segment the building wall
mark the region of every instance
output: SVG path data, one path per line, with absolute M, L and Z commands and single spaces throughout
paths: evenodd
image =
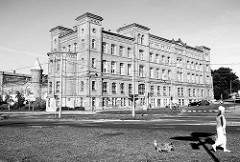
M 196 47 L 191 47 L 179 40 L 169 40 L 153 35 L 149 33 L 150 28 L 137 24 L 132 24 L 119 28 L 118 33 L 103 30 L 102 25 L 102 17 L 87 13 L 76 18 L 77 26 L 72 29 L 59 26 L 50 30 L 52 34 L 52 42 L 55 42 L 50 53 L 48 53 L 49 59 L 49 78 L 48 95 L 49 101 L 56 100 L 55 108 L 47 107 L 52 111 L 58 107 L 62 96 L 62 106 L 73 107 L 82 106 L 89 110 L 96 109 L 104 109 L 112 107 L 130 107 L 132 103 L 129 99 L 129 94 L 138 94 L 137 107 L 141 107 L 146 104 L 150 103 L 152 107 L 162 107 L 168 105 L 172 97 L 173 101 L 186 106 L 190 101 L 194 101 L 204 99 L 213 99 L 212 80 L 210 70 L 210 49 L 204 46 Z M 61 65 L 62 58 L 62 78 L 60 77 Z M 58 89 L 62 86 L 62 94 Z M 133 88 L 133 78 L 135 86 Z
M 45 83 L 46 77 L 39 76 L 39 74 L 33 73 L 31 75 L 27 74 L 23 74 L 12 72 L 7 72 L 1 71 L 0 73 L 0 77 L 1 97 L 2 95 L 4 99 L 6 95 L 10 95 L 11 96 L 15 95 L 17 91 L 19 92 L 27 99 L 31 98 L 31 100 L 35 100 L 36 98 L 40 97 L 43 99 L 45 99 L 47 90 L 47 84 Z M 35 81 L 38 80 L 38 82 Z M 44 78 L 43 80 L 41 79 Z

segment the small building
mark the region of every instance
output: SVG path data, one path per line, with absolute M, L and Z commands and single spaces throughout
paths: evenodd
M 47 93 L 47 75 L 42 74 L 43 70 L 42 71 L 41 65 L 38 60 L 37 60 L 31 70 L 31 74 L 26 74 L 16 73 L 16 71 L 11 72 L 1 71 L 0 72 L 0 93 L 4 101 L 6 95 L 8 95 L 14 100 L 15 100 L 16 92 L 20 92 L 21 96 L 22 94 L 26 100 L 35 101 L 37 98 L 46 99 Z

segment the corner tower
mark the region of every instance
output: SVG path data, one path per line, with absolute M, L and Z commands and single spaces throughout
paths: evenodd
M 38 59 L 37 60 L 34 65 L 34 66 L 31 70 L 31 89 L 33 93 L 35 99 L 36 98 L 41 98 L 41 88 L 42 74 L 43 70 Z
M 86 96 L 85 101 L 86 105 L 85 106 L 91 109 L 95 107 L 101 107 L 101 100 L 102 86 L 101 75 L 102 77 L 101 71 L 102 65 L 101 67 L 102 57 L 102 25 L 103 17 L 99 16 L 88 12 L 76 18 L 77 24 L 77 28 L 78 34 L 77 32 L 78 50 L 77 59 L 79 63 L 77 66 L 77 73 L 79 78 L 77 81 L 78 87 L 81 87 L 84 81 L 84 88 L 87 88 L 83 91 L 77 88 L 77 95 L 81 95 Z M 94 87 L 99 87 L 96 89 L 92 88 Z

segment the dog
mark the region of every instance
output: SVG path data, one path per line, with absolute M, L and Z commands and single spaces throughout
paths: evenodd
M 174 145 L 171 143 L 162 143 L 158 144 L 156 140 L 154 140 L 154 146 L 156 151 L 159 152 L 169 152 L 174 151 Z

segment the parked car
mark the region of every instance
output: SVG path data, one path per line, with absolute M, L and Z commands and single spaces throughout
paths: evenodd
M 187 105 L 190 106 L 200 106 L 201 105 L 201 101 L 197 101 L 195 102 L 191 102 Z

